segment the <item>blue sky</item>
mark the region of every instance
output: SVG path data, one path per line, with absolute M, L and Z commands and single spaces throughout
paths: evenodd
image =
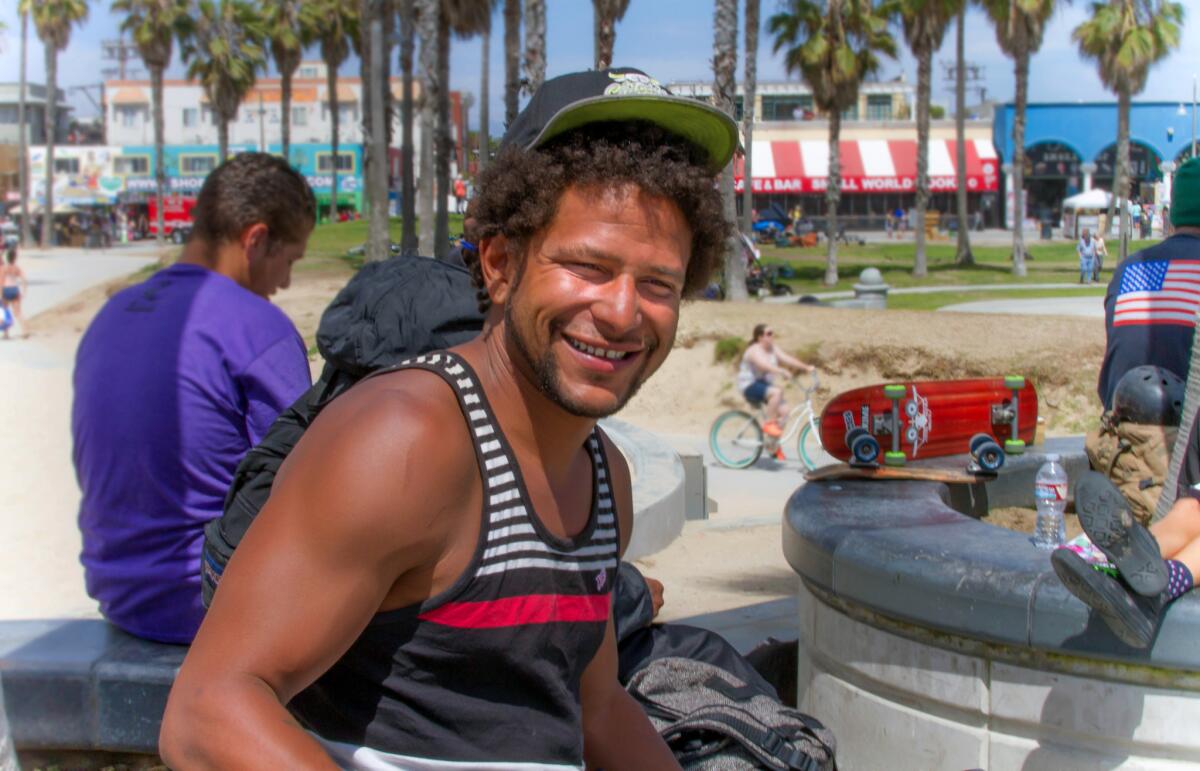
M 638 66 L 661 80 L 711 80 L 712 0 L 633 0 L 624 20 L 618 25 L 614 64 Z M 1111 99 L 1095 73 L 1094 65 L 1081 59 L 1070 38 L 1071 30 L 1086 17 L 1091 4 L 1079 2 L 1061 7 L 1048 28 L 1042 50 L 1032 61 L 1030 95 L 1032 101 L 1090 101 Z M 548 76 L 588 68 L 592 62 L 592 13 L 590 0 L 547 0 Z M 86 25 L 74 32 L 70 46 L 59 61 L 59 83 L 65 87 L 99 83 L 102 78 L 101 41 L 116 37 L 119 21 L 106 2 L 94 2 Z M 1139 100 L 1190 101 L 1193 76 L 1200 73 L 1200 47 L 1193 44 L 1200 29 L 1200 0 L 1183 0 L 1186 16 L 1182 46 L 1152 71 L 1149 83 Z M 987 97 L 1002 100 L 1013 99 L 1014 83 L 1012 62 L 1004 57 L 982 12 L 972 7 L 967 19 L 966 46 L 968 59 L 985 67 Z M 452 41 L 451 78 L 452 88 L 478 93 L 482 49 L 477 39 Z M 0 40 L 0 81 L 18 80 L 19 25 L 14 0 L 1 0 L 0 19 L 9 29 Z M 502 18 L 498 11 L 493 26 L 490 68 L 492 133 L 500 133 L 503 119 Z M 781 57 L 772 53 L 770 38 L 761 33 L 758 80 L 788 80 Z M 904 52 L 897 61 L 886 63 L 881 77 L 888 79 L 902 73 L 915 82 L 915 62 Z M 28 62 L 29 78 L 44 81 L 43 49 L 32 33 Z M 941 78 L 940 66 L 935 64 L 934 101 L 950 105 L 952 98 Z M 79 91 L 70 99 L 80 115 L 94 114 L 95 110 Z M 953 28 L 935 62 L 953 59 Z M 778 8 L 776 0 L 762 0 L 763 21 Z M 357 61 L 350 61 L 341 69 L 344 74 L 357 74 Z M 177 63 L 170 74 L 181 75 L 183 70 Z M 478 118 L 477 107 L 470 115 L 473 125 Z

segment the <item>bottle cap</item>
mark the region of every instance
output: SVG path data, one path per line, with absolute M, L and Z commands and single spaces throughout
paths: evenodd
M 1056 453 L 1049 453 L 1044 455 L 1045 461 L 1048 462 L 1060 462 L 1060 455 Z

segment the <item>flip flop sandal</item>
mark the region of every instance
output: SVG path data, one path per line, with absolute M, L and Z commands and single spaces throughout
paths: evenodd
M 1051 556 L 1051 562 L 1055 572 L 1066 588 L 1077 598 L 1097 613 L 1114 634 L 1122 641 L 1131 647 L 1142 649 L 1149 647 L 1159 626 L 1159 614 L 1149 601 L 1138 602 L 1117 580 L 1098 570 L 1069 549 L 1056 549 Z
M 1087 472 L 1075 486 L 1075 504 L 1081 526 L 1094 545 L 1101 550 L 1133 590 L 1142 596 L 1155 597 L 1165 589 L 1168 581 L 1168 572 L 1156 540 L 1133 516 L 1123 496 L 1107 477 L 1097 472 Z

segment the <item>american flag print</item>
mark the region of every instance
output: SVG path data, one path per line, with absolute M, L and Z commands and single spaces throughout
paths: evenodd
M 1114 310 L 1113 326 L 1166 324 L 1192 326 L 1195 322 L 1197 308 L 1200 304 L 1200 260 L 1154 260 L 1130 264 L 1125 267 Z

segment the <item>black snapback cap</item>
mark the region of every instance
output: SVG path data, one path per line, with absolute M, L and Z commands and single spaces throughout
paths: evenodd
M 511 125 L 502 139 L 502 146 L 514 145 L 527 149 L 533 149 L 566 132 L 592 123 L 616 121 L 645 121 L 658 125 L 703 149 L 708 155 L 708 168 L 715 176 L 728 164 L 739 144 L 739 130 L 731 117 L 707 103 L 673 95 L 656 80 L 635 68 L 613 68 L 567 74 L 545 81 Z

